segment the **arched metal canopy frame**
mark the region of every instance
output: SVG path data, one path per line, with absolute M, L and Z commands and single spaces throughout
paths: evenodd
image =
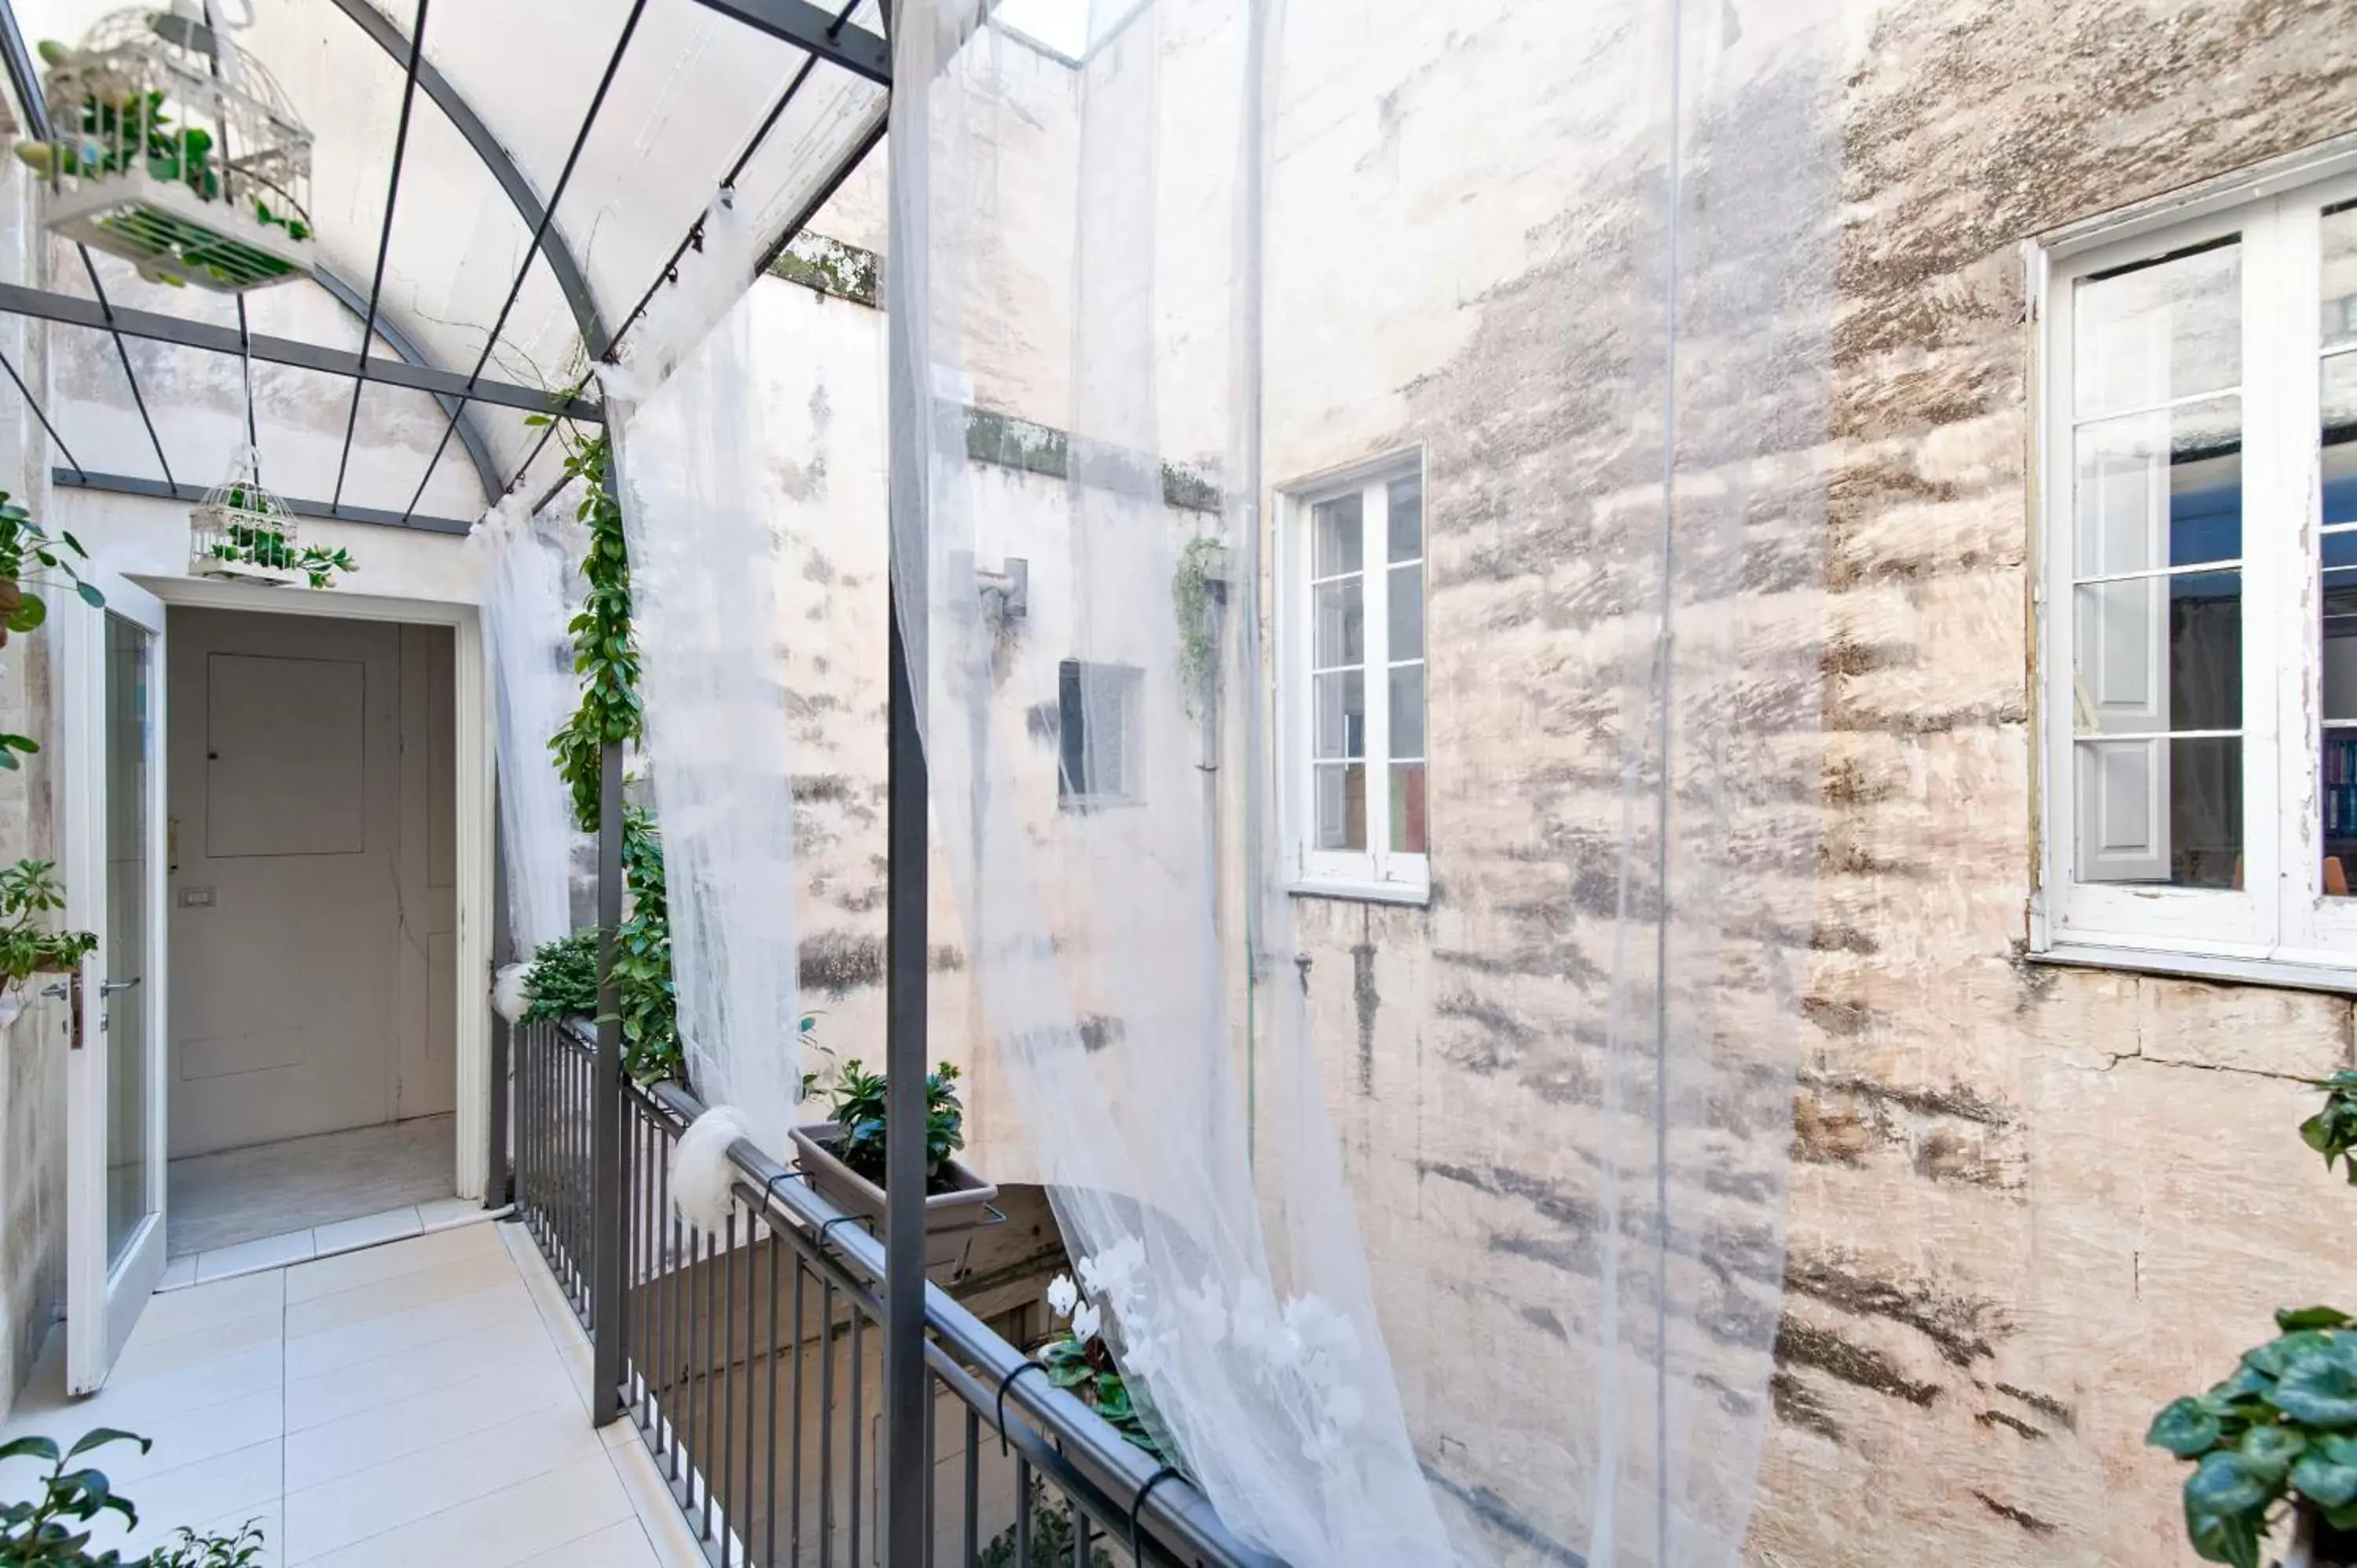
M 589 359 L 607 361 L 665 279 L 656 278 L 621 328 L 609 333 L 578 262 L 530 180 L 457 87 L 414 49 L 411 36 L 365 0 L 332 0 L 337 8 L 408 72 L 466 142 L 535 239 L 522 263 L 525 272 L 544 254 Z M 419 496 L 450 436 L 465 447 L 489 503 L 525 478 L 545 445 L 546 433 L 511 479 L 501 479 L 495 457 L 467 405 L 478 400 L 516 403 L 528 391 L 482 381 L 481 363 L 452 392 L 439 386 L 460 380 L 386 316 L 380 303 L 327 266 L 315 267 L 313 275 L 325 292 L 418 371 L 449 418 L 445 437 L 419 486 Z M 823 61 L 888 89 L 890 81 L 889 46 L 884 39 L 846 23 L 861 0 L 850 0 L 834 16 L 805 0 L 697 0 L 709 10 L 804 50 L 810 56 L 722 183 L 732 183 L 816 62 Z M 123 342 L 124 334 L 84 249 L 83 254 L 104 327 L 113 336 L 164 480 L 91 473 L 76 467 L 55 470 L 58 483 L 138 495 L 171 495 L 186 489 L 172 475 Z M 48 140 L 50 130 L 38 80 L 10 0 L 0 0 L 0 54 L 31 133 Z M 460 531 L 455 521 L 342 504 L 288 501 L 309 515 L 448 532 Z M 849 148 L 779 243 L 781 249 L 881 138 L 881 121 Z M 76 321 L 80 301 L 12 287 L 12 309 L 60 321 Z M 149 317 L 142 336 L 199 347 L 217 347 L 194 323 L 176 331 L 166 317 Z M 349 361 L 314 366 L 367 380 L 418 384 L 371 367 L 365 343 Z M 545 396 L 547 406 L 570 419 L 597 422 L 603 412 L 574 396 Z M 696 239 L 694 225 L 677 248 L 682 254 Z M 585 139 L 595 118 L 594 107 L 579 134 Z M 47 427 L 48 416 L 36 404 L 34 411 Z

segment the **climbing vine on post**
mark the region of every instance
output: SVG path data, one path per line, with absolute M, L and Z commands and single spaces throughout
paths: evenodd
M 603 749 L 608 743 L 628 746 L 643 738 L 639 656 L 631 624 L 630 567 L 621 514 L 610 486 L 611 447 L 606 432 L 584 437 L 565 426 L 565 472 L 585 488 L 576 513 L 590 536 L 582 568 L 587 585 L 581 607 L 568 626 L 582 691 L 581 704 L 549 743 L 582 832 L 596 833 L 600 815 Z M 624 811 L 621 851 L 626 912 L 617 935 L 614 973 L 625 1065 L 641 1081 L 679 1076 L 683 1072 L 661 843 L 651 811 L 632 808 Z M 577 942 L 544 946 L 525 985 L 536 1000 L 544 991 L 559 991 L 565 963 L 578 961 Z

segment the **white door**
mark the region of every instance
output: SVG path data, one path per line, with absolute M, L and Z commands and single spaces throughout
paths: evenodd
M 68 1068 L 68 1380 L 76 1394 L 99 1389 L 166 1267 L 166 822 L 163 780 L 164 613 L 156 597 L 113 574 L 95 569 L 86 574 L 106 600 L 102 611 L 69 596 L 58 619 L 64 753 L 59 779 L 69 926 L 96 933 L 99 944 L 77 977 Z

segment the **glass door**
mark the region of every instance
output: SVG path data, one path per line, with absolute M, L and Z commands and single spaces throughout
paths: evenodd
M 76 977 L 69 1054 L 68 1374 L 76 1393 L 100 1387 L 165 1267 L 166 1129 L 164 1004 L 163 613 L 155 597 L 118 576 L 93 573 L 107 603 L 102 611 L 76 603 L 61 629 L 65 745 L 59 783 L 67 811 L 65 848 L 69 923 L 97 933 L 99 944 Z

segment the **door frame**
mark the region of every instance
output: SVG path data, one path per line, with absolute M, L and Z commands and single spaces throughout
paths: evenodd
M 82 574 L 107 596 L 104 609 L 68 599 L 59 630 L 61 858 L 68 928 L 102 932 L 106 943 L 119 940 L 107 918 L 111 883 L 104 824 L 109 817 L 108 619 L 116 616 L 149 633 L 153 658 L 145 765 L 148 795 L 141 826 L 148 871 L 145 914 L 142 1017 L 147 1025 L 145 1068 L 151 1091 L 144 1097 L 146 1212 L 118 1264 L 108 1239 L 111 1188 L 105 1146 L 112 1136 L 113 1103 L 108 1092 L 113 1058 L 105 1033 L 103 947 L 84 959 L 68 981 L 66 1315 L 69 1390 L 82 1394 L 101 1388 L 166 1267 L 169 971 L 166 902 L 165 760 L 167 737 L 166 607 L 151 591 L 98 565 Z M 82 1332 L 96 1319 L 106 1326 L 102 1337 Z M 101 1149 L 75 1146 L 94 1134 Z
M 493 928 L 493 709 L 489 692 L 479 607 L 471 604 L 247 584 L 180 576 L 134 575 L 132 580 L 171 607 L 450 627 L 454 641 L 453 738 L 456 914 L 455 991 L 457 1010 L 454 1050 L 456 1076 L 454 1193 L 461 1198 L 480 1200 L 488 1185 L 488 1144 L 490 1107 L 490 1029 L 488 994 Z

